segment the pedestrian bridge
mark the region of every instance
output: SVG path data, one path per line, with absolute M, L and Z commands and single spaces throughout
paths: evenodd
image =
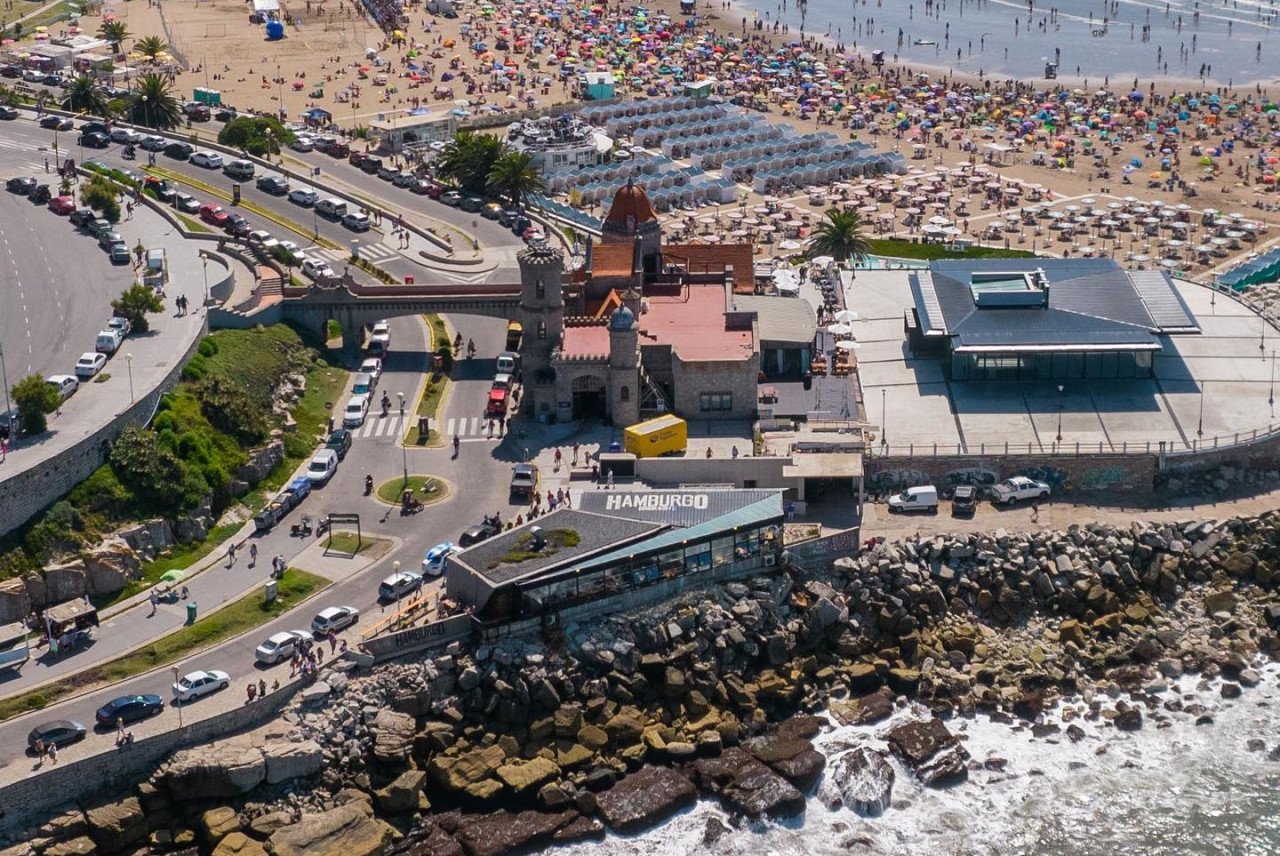
M 329 320 L 337 320 L 342 327 L 345 345 L 360 346 L 359 338 L 365 325 L 390 317 L 436 313 L 477 315 L 514 320 L 518 320 L 521 294 L 521 283 L 377 285 L 363 285 L 348 280 L 329 286 L 285 287 L 280 305 L 282 319 L 314 331 L 323 339 Z

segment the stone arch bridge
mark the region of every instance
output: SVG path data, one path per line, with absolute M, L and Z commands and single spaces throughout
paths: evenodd
M 326 334 L 328 321 L 337 320 L 342 327 L 344 348 L 359 349 L 363 327 L 383 318 L 431 313 L 470 314 L 521 321 L 521 283 L 378 285 L 363 285 L 348 281 L 335 286 L 288 287 L 283 290 L 282 317 L 316 333 L 322 340 Z

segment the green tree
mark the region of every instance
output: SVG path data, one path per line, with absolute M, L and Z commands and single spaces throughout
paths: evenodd
M 134 124 L 165 130 L 177 128 L 183 124 L 184 119 L 178 99 L 172 95 L 169 80 L 162 74 L 147 74 L 137 79 L 128 107 L 128 120 Z
M 118 480 L 132 491 L 138 498 L 151 507 L 171 509 L 185 507 L 207 489 L 201 477 L 192 474 L 174 452 L 160 443 L 157 434 L 137 425 L 127 425 L 112 444 L 109 462 Z
M 20 92 L 7 85 L 0 85 L 0 104 L 16 107 L 25 102 L 25 96 Z M 40 94 L 44 94 L 48 90 L 42 90 Z
M 263 116 L 241 116 L 227 123 L 219 133 L 218 143 L 240 149 L 254 155 L 279 154 L 281 145 L 287 145 L 293 141 L 296 136 L 277 119 Z
M 19 411 L 23 432 L 28 435 L 40 434 L 47 430 L 46 415 L 58 409 L 61 399 L 57 389 L 38 375 L 30 375 L 13 386 L 11 390 L 11 396 Z
M 134 49 L 154 62 L 160 54 L 166 52 L 169 48 L 168 44 L 159 36 L 147 36 L 135 42 Z
M 105 91 L 98 81 L 87 75 L 78 75 L 68 85 L 64 92 L 62 103 L 63 107 L 72 111 L 89 113 L 95 115 L 102 116 L 106 114 L 108 99 Z
M 539 193 L 545 188 L 542 172 L 534 162 L 532 156 L 525 152 L 507 149 L 498 158 L 488 174 L 486 188 L 492 196 L 506 195 L 514 205 L 519 205 L 528 195 Z
M 134 283 L 122 292 L 121 296 L 111 301 L 112 307 L 122 316 L 129 320 L 133 331 L 137 333 L 146 333 L 149 329 L 149 323 L 146 317 L 147 313 L 156 313 L 164 311 L 163 301 L 153 289 L 142 284 Z
M 196 395 L 200 402 L 201 413 L 217 429 L 236 438 L 244 445 L 254 445 L 266 439 L 269 429 L 263 410 L 239 384 L 227 378 L 215 374 L 208 376 L 197 385 Z
M 478 134 L 467 129 L 457 133 L 444 147 L 437 162 L 437 174 L 456 183 L 469 192 L 480 194 L 485 190 L 491 170 L 503 152 L 503 143 L 499 138 L 488 134 Z
M 810 258 L 822 255 L 829 255 L 836 259 L 838 264 L 844 265 L 851 259 L 855 262 L 861 262 L 869 252 L 870 246 L 868 241 L 861 231 L 862 225 L 858 212 L 833 208 L 825 212 L 824 219 L 817 224 L 812 233 L 806 253 Z
M 120 53 L 122 42 L 130 36 L 127 27 L 124 22 L 117 20 L 106 21 L 99 27 L 99 35 L 104 39 L 112 43 L 114 53 Z
M 103 175 L 93 174 L 81 189 L 81 197 L 83 204 L 101 213 L 104 219 L 112 223 L 119 222 L 121 211 L 118 199 L 119 189 Z

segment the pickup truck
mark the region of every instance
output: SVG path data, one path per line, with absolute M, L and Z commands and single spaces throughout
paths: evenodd
M 516 464 L 513 468 L 510 484 L 510 494 L 512 498 L 522 500 L 529 500 L 538 489 L 539 481 L 539 471 L 535 465 L 527 463 Z
M 1031 499 L 1037 501 L 1047 499 L 1050 493 L 1050 488 L 1047 483 L 1034 480 L 1024 476 L 1015 476 L 1001 482 L 990 489 L 990 494 L 993 504 L 1011 505 L 1021 500 Z

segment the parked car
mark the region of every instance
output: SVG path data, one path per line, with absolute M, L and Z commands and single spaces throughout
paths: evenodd
M 325 448 L 333 451 L 337 454 L 339 461 L 343 460 L 350 449 L 352 442 L 352 436 L 350 431 L 344 428 L 338 428 L 331 432 L 327 439 Z
M 268 665 L 272 665 L 291 658 L 301 642 L 313 641 L 314 637 L 307 631 L 281 631 L 272 635 L 255 649 L 255 661 Z
M 0 119 L 7 120 L 16 120 L 19 114 L 16 109 L 8 105 L 0 105 Z
M 391 179 L 392 184 L 397 187 L 404 188 L 412 187 L 419 179 L 411 172 L 405 171 L 399 173 Z
M 501 205 L 494 203 L 488 203 L 483 206 L 480 213 L 484 218 L 497 221 L 503 210 Z
M 209 169 L 219 169 L 223 167 L 223 158 L 218 153 L 209 151 L 197 151 L 189 156 L 189 163 Z
M 78 379 L 71 375 L 52 375 L 46 378 L 46 382 L 54 386 L 58 393 L 60 398 L 64 400 L 68 398 L 78 389 L 79 383 Z
M 79 130 L 83 133 L 96 133 L 109 134 L 110 128 L 105 122 L 94 120 L 87 120 L 79 126 Z
M 96 352 L 86 352 L 80 357 L 75 366 L 74 373 L 77 378 L 86 379 L 93 378 L 105 366 L 107 358 L 105 354 Z
M 224 230 L 229 234 L 236 237 L 243 238 L 247 236 L 252 230 L 251 224 L 240 214 L 233 212 L 229 212 L 227 219 L 223 224 Z
M 349 428 L 356 428 L 362 426 L 369 410 L 369 395 L 354 395 L 348 402 L 344 410 L 343 419 L 343 426 Z
M 383 165 L 376 170 L 376 174 L 378 178 L 385 181 L 392 182 L 402 174 L 398 167 Z
M 976 487 L 972 485 L 959 485 L 953 490 L 952 501 L 952 516 L 970 516 L 975 513 L 978 492 Z
M 359 169 L 370 175 L 376 174 L 383 165 L 383 161 L 379 158 L 372 156 L 365 156 L 357 165 Z
M 138 145 L 145 150 L 153 152 L 157 152 L 164 151 L 169 144 L 169 140 L 163 136 L 155 135 L 147 135 L 142 139 Z
M 314 190 L 307 188 L 297 188 L 289 192 L 288 197 L 289 201 L 303 207 L 313 207 L 319 199 L 319 194 Z
M 131 323 L 127 318 L 117 315 L 113 315 L 108 321 L 104 329 L 118 330 L 122 336 L 127 336 L 131 331 Z
M 59 215 L 65 216 L 69 215 L 75 211 L 75 202 L 73 197 L 69 196 L 57 196 L 48 201 L 48 209 Z
M 369 216 L 362 212 L 348 212 L 342 219 L 343 226 L 353 231 L 363 232 L 368 231 L 371 227 L 371 222 Z
M 469 213 L 478 213 L 482 210 L 484 203 L 482 198 L 477 196 L 465 196 L 458 205 L 461 209 Z
M 310 137 L 303 135 L 298 135 L 290 146 L 294 150 L 300 152 L 310 152 L 315 148 L 314 141 Z
M 118 265 L 127 264 L 131 262 L 130 252 L 128 246 L 123 242 L 119 242 L 111 245 L 107 252 L 109 260 L 112 264 Z
M 154 176 L 149 175 L 144 178 L 144 182 L 143 186 L 144 192 L 151 192 L 160 202 L 172 202 L 173 198 L 177 191 L 168 181 Z
M 529 463 L 518 463 L 513 468 L 509 487 L 511 496 L 523 500 L 529 499 L 533 493 L 537 491 L 539 486 L 539 472 L 536 465 Z
M 372 376 L 375 385 L 380 378 L 383 369 L 381 359 L 372 357 L 364 359 L 359 369 L 359 373 L 366 373 Z
M 157 694 L 139 694 L 118 697 L 97 710 L 95 718 L 100 727 L 109 728 L 115 726 L 118 720 L 129 723 L 157 715 L 164 710 L 164 702 Z
M 461 534 L 458 542 L 461 547 L 468 547 L 480 542 L 486 540 L 499 532 L 499 528 L 490 523 L 486 522 L 481 524 L 470 527 Z
M 312 458 L 305 474 L 314 486 L 321 486 L 327 483 L 336 472 L 339 461 L 338 455 L 334 450 L 326 448 L 315 453 Z
M 439 198 L 440 201 L 447 205 L 454 207 L 459 207 L 463 200 L 462 194 L 456 190 L 450 190 L 443 193 Z
M 73 210 L 68 216 L 69 222 L 74 225 L 79 227 L 86 228 L 96 219 L 96 214 L 92 209 L 84 208 Z
M 929 485 L 906 488 L 902 493 L 890 497 L 888 503 L 890 513 L 919 511 L 927 513 L 936 513 L 938 506 L 938 493 L 936 487 Z
M 58 719 L 39 724 L 28 733 L 28 746 L 34 750 L 36 741 L 40 740 L 45 746 L 55 745 L 61 748 L 75 743 L 83 739 L 86 735 L 86 727 L 76 720 Z
M 423 583 L 423 575 L 410 571 L 399 571 L 385 578 L 378 587 L 379 600 L 388 601 L 398 600 L 405 595 L 420 589 Z
M 84 133 L 80 135 L 77 141 L 80 146 L 89 148 L 100 149 L 105 149 L 109 147 L 110 142 L 108 137 L 105 133 L 99 132 Z
M 1047 499 L 1050 494 L 1050 486 L 1045 482 L 1037 481 L 1025 476 L 1014 476 L 999 483 L 989 490 L 993 504 L 1012 505 L 1021 500 L 1029 499 L 1039 501 Z
M 191 156 L 194 151 L 194 147 L 188 143 L 182 142 L 171 142 L 164 147 L 163 152 L 166 156 L 181 160 L 186 160 Z
M 256 182 L 256 188 L 272 195 L 286 195 L 289 191 L 289 183 L 284 177 L 275 175 L 265 175 L 258 178 Z
M 15 177 L 9 179 L 6 183 L 6 189 L 11 192 L 21 195 L 27 195 L 36 187 L 38 183 L 36 179 L 32 177 Z
M 237 118 L 239 114 L 236 110 L 229 108 L 224 108 L 214 113 L 213 117 L 216 121 L 223 122 L 230 122 Z
M 144 135 L 134 129 L 127 127 L 117 127 L 110 132 L 110 140 L 119 143 L 136 145 L 142 141 Z
M 256 167 L 252 162 L 241 159 L 229 161 L 222 167 L 224 174 L 235 179 L 242 180 L 253 178 L 256 171 Z
M 200 207 L 199 212 L 200 219 L 206 222 L 219 227 L 223 226 L 230 215 L 219 205 L 208 203 Z
M 449 555 L 456 551 L 456 545 L 449 540 L 433 547 L 426 553 L 422 562 L 422 572 L 424 576 L 440 576 L 444 570 L 445 561 Z
M 321 636 L 325 635 L 331 631 L 336 633 L 357 623 L 359 619 L 359 612 L 355 607 L 347 606 L 337 606 L 323 609 L 316 615 L 311 624 L 311 628 L 314 633 Z
M 337 276 L 327 262 L 309 257 L 303 257 L 299 260 L 303 274 L 313 279 L 330 278 Z
M 195 214 L 199 212 L 201 204 L 194 197 L 189 194 L 181 192 L 176 192 L 173 199 L 173 206 L 179 211 L 190 214 Z
M 179 704 L 192 701 L 202 696 L 227 688 L 229 684 L 229 674 L 219 670 L 200 670 L 185 675 L 172 685 L 175 704 Z

